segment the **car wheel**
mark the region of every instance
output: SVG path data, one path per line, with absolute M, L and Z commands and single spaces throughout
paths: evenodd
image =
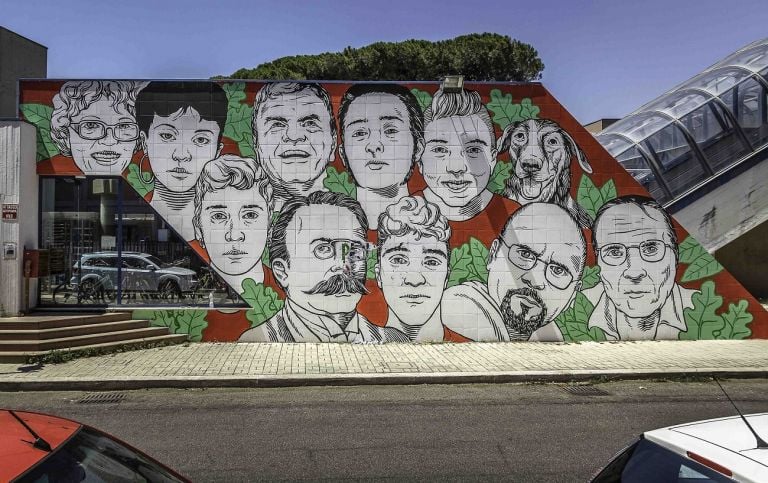
M 171 280 L 166 280 L 161 283 L 158 289 L 159 295 L 161 299 L 172 301 L 179 300 L 183 297 L 182 296 L 181 291 L 177 283 Z

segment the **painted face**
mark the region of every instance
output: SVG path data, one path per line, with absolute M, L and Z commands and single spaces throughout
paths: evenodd
M 214 266 L 223 273 L 230 275 L 244 275 L 260 263 L 266 242 L 269 220 L 266 201 L 256 189 L 238 190 L 233 186 L 207 193 L 203 198 L 200 219 L 204 244 Z
M 220 148 L 218 144 L 220 129 L 216 122 L 203 119 L 194 108 L 179 110 L 167 117 L 155 115 L 146 136 L 147 154 L 155 176 L 159 182 L 171 191 L 182 192 L 193 188 L 198 179 L 203 166 L 218 155 Z
M 606 210 L 595 227 L 598 246 L 600 274 L 607 295 L 620 311 L 631 317 L 647 317 L 662 307 L 669 296 L 673 287 L 676 270 L 676 258 L 673 249 L 669 229 L 661 213 L 657 209 L 649 208 L 647 215 L 640 207 L 633 205 L 619 205 Z
M 515 329 L 524 333 L 528 333 L 550 322 L 567 307 L 579 285 L 578 279 L 584 264 L 584 243 L 578 226 L 566 212 L 557 205 L 538 203 L 528 205 L 515 213 L 512 221 L 500 238 L 493 242 L 488 267 L 488 286 L 490 294 L 502 310 L 506 322 L 516 324 Z
M 316 313 L 339 314 L 352 312 L 365 291 L 364 285 L 366 273 L 367 247 L 366 232 L 350 210 L 332 205 L 312 205 L 298 209 L 286 232 L 286 243 L 290 259 L 282 282 L 290 299 L 298 305 Z
M 260 108 L 256 121 L 258 143 L 257 147 L 261 162 L 271 179 L 287 183 L 307 183 L 317 179 L 334 156 L 335 143 L 330 128 L 331 116 L 322 100 L 307 89 L 296 93 L 283 94 L 274 99 L 268 99 Z
M 101 97 L 71 119 L 69 130 L 69 140 L 71 153 L 75 163 L 86 175 L 95 175 L 99 174 L 118 175 L 126 168 L 137 145 L 139 137 L 139 130 L 134 116 L 129 113 L 123 104 L 112 106 L 113 100 L 106 97 Z
M 419 237 L 410 233 L 402 236 L 391 237 L 382 245 L 379 266 L 377 272 L 377 279 L 389 307 L 401 321 L 409 325 L 424 325 L 439 307 L 445 287 L 448 274 L 448 264 L 449 256 L 446 244 L 432 237 Z
M 412 165 L 414 154 L 414 140 L 410 128 L 409 114 L 403 101 L 391 94 L 366 94 L 355 99 L 350 103 L 343 128 L 344 151 L 348 165 L 358 185 L 368 188 L 383 188 L 404 184 Z
M 428 123 L 425 129 L 425 148 L 420 164 L 423 176 L 430 189 L 448 205 L 455 207 L 465 206 L 485 189 L 496 162 L 495 139 L 478 115 L 469 116 L 455 116 L 436 120 Z

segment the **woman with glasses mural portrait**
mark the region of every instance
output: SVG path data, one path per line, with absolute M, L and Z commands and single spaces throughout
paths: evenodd
M 130 81 L 71 81 L 65 83 L 53 100 L 53 112 L 51 120 L 51 138 L 63 155 L 72 157 L 77 167 L 86 175 L 120 175 L 130 162 L 133 154 L 139 147 L 139 130 L 136 120 L 135 106 L 137 93 L 145 83 Z
M 221 140 L 227 116 L 227 98 L 222 88 L 217 84 L 209 82 L 151 82 L 138 94 L 136 102 L 140 142 L 143 153 L 140 163 L 141 173 L 151 170 L 154 180 L 154 190 L 150 204 L 187 242 L 196 238 L 193 226 L 195 187 L 204 165 L 219 155 L 223 146 Z

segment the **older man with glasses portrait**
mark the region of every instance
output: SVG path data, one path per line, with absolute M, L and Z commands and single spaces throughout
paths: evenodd
M 442 304 L 443 323 L 452 330 L 472 340 L 494 340 L 499 341 L 522 340 L 563 341 L 562 334 L 554 321 L 557 316 L 570 305 L 581 284 L 580 280 L 586 257 L 586 244 L 581 229 L 571 215 L 558 205 L 545 203 L 532 203 L 518 210 L 510 217 L 500 235 L 490 246 L 487 285 L 474 280 L 452 287 L 445 292 Z
M 686 289 L 675 282 L 678 254 L 677 237 L 670 217 L 657 202 L 650 198 L 632 195 L 618 198 L 607 203 L 598 211 L 593 232 L 593 242 L 600 271 L 601 284 L 584 293 L 596 306 L 588 322 L 590 328 L 597 327 L 603 330 L 609 340 L 677 339 L 680 332 L 687 330 L 683 312 L 684 308 L 692 306 L 692 296 L 695 290 Z

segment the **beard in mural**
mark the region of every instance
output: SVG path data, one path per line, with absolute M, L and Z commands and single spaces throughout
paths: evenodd
M 489 253 L 487 286 L 477 282 L 467 282 L 448 289 L 444 295 L 442 309 L 444 323 L 451 329 L 473 340 L 564 340 L 553 319 L 569 306 L 581 284 L 580 280 L 586 257 L 586 244 L 580 227 L 567 211 L 555 204 L 536 203 L 525 206 L 511 216 L 500 235 L 491 245 Z
M 587 296 L 595 303 L 595 310 L 589 320 L 589 327 L 600 327 L 612 340 L 677 339 L 680 332 L 688 330 L 682 310 L 692 306 L 692 295 L 696 292 L 675 284 L 676 269 L 678 260 L 676 234 L 670 218 L 657 202 L 649 198 L 637 196 L 624 196 L 608 202 L 598 211 L 593 232 L 593 241 L 600 270 L 601 284 L 587 292 Z
M 339 110 L 339 122 L 342 138 L 340 153 L 342 159 L 357 187 L 357 199 L 365 210 L 371 229 L 375 229 L 379 216 L 387 206 L 408 195 L 407 182 L 413 172 L 414 164 L 423 151 L 423 115 L 415 96 L 405 87 L 395 84 L 357 84 L 348 89 L 343 98 Z
M 327 166 L 334 159 L 336 147 L 336 126 L 329 96 L 320 85 L 312 83 L 283 83 L 268 83 L 259 91 L 254 102 L 253 117 L 253 137 L 259 161 L 273 184 L 277 210 L 291 196 L 306 196 L 311 192 L 323 190 L 324 173 Z
M 442 213 L 451 221 L 463 221 L 474 217 L 488 206 L 493 196 L 486 188 L 496 163 L 496 144 L 493 124 L 478 92 L 462 90 L 458 93 L 446 93 L 441 90 L 434 95 L 431 106 L 424 113 L 425 127 L 424 132 L 425 148 L 419 164 L 423 176 L 428 186 L 424 191 L 424 197 L 429 201 L 438 205 Z
M 223 90 L 218 84 L 207 82 L 150 82 L 139 94 L 137 100 L 137 115 L 144 155 L 139 168 L 146 169 L 143 162 L 147 159 L 155 180 L 151 205 L 181 237 L 188 241 L 195 239 L 194 227 L 190 222 L 194 214 L 195 187 L 204 165 L 218 156 L 223 146 L 221 140 L 226 120 L 227 99 Z M 204 96 L 191 97 L 183 92 L 193 92 Z
M 386 329 L 376 326 L 357 313 L 356 307 L 362 295 L 367 293 L 364 287 L 368 249 L 366 238 L 367 222 L 363 210 L 355 200 L 340 194 L 319 191 L 311 193 L 308 197 L 292 198 L 284 204 L 271 229 L 269 244 L 273 276 L 286 294 L 285 306 L 278 313 L 263 324 L 247 331 L 240 337 L 240 341 L 252 342 L 263 341 L 316 342 L 326 341 L 381 342 L 392 340 L 407 340 L 403 334 L 393 329 Z
M 569 210 L 583 227 L 591 227 L 591 217 L 570 197 L 571 177 L 570 165 L 572 158 L 576 157 L 581 168 L 588 173 L 592 173 L 592 169 L 585 155 L 568 133 L 553 121 L 544 119 L 531 119 L 511 124 L 506 127 L 498 142 L 500 154 L 508 151 L 514 169 L 507 181 L 504 195 L 522 205 L 537 202 L 555 203 Z
M 242 282 L 249 277 L 257 283 L 263 282 L 264 276 L 261 260 L 265 248 L 269 224 L 272 214 L 272 187 L 263 170 L 251 158 L 242 158 L 232 155 L 226 155 L 206 163 L 197 182 L 193 223 L 198 243 L 206 250 L 212 265 L 230 286 L 238 292 L 242 292 Z
M 443 341 L 444 329 L 441 321 L 439 308 L 449 272 L 449 251 L 448 242 L 451 232 L 446 218 L 440 214 L 439 208 L 420 197 L 404 197 L 397 203 L 389 206 L 379 219 L 378 242 L 378 262 L 375 269 L 377 283 L 382 290 L 389 309 L 389 314 L 386 326 L 394 328 L 406 334 L 411 341 Z
M 51 139 L 63 155 L 71 156 L 76 166 L 86 175 L 120 175 L 130 162 L 133 154 L 139 147 L 139 130 L 136 120 L 135 106 L 137 93 L 145 83 L 130 81 L 71 81 L 63 84 L 59 93 L 53 98 L 53 112 L 51 120 Z

